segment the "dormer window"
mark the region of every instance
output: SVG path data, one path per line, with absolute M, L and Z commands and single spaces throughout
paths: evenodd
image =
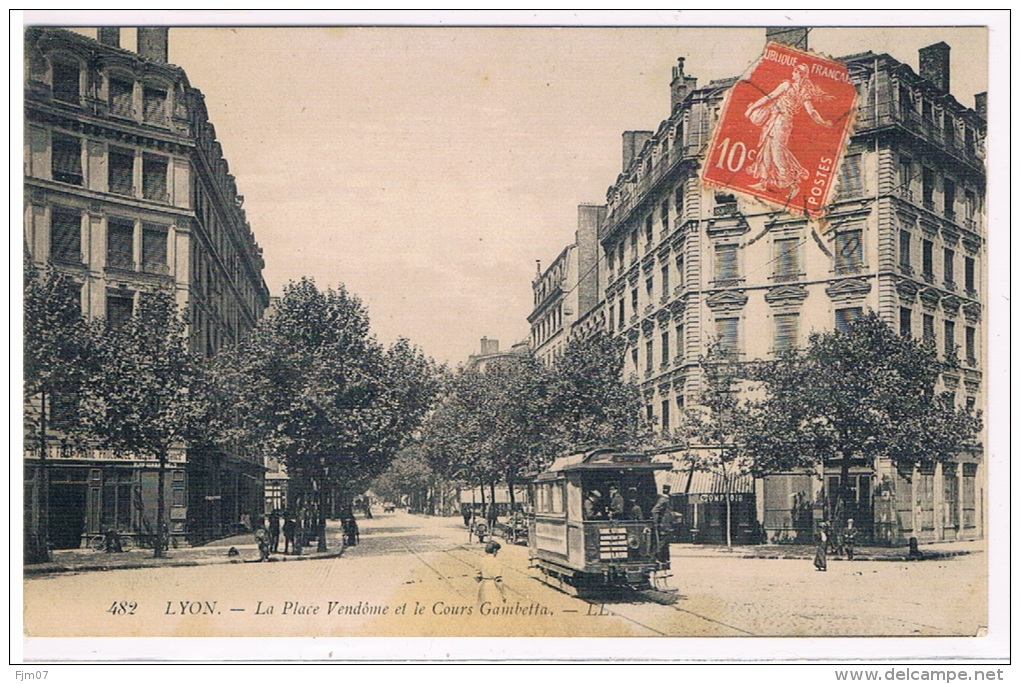
M 149 123 L 166 124 L 167 90 L 150 86 L 146 86 L 143 91 L 143 120 Z
M 77 64 L 62 62 L 53 62 L 53 98 L 58 101 L 70 104 L 78 105 L 80 101 L 80 69 Z

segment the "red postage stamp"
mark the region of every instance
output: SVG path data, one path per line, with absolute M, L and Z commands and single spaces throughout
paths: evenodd
M 702 179 L 708 184 L 749 194 L 793 212 L 819 216 L 827 202 L 837 174 L 839 161 L 848 137 L 855 108 L 856 90 L 843 63 L 811 54 L 783 44 L 769 42 L 762 56 L 728 94 L 702 170 Z

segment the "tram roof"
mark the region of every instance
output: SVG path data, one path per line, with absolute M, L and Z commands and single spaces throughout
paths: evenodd
M 556 473 L 582 470 L 617 469 L 621 468 L 651 470 L 667 470 L 671 468 L 671 464 L 667 463 L 653 462 L 650 455 L 640 452 L 632 452 L 609 448 L 602 448 L 568 455 L 557 458 L 544 474 L 539 475 L 536 479 L 546 479 L 553 477 Z

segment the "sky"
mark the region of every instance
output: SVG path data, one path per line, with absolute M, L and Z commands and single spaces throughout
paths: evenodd
M 666 12 L 542 16 L 562 27 L 454 27 L 437 23 L 489 21 L 470 14 L 417 16 L 433 26 L 335 26 L 340 23 L 369 24 L 351 15 L 165 13 L 75 14 L 77 25 L 171 23 L 168 61 L 184 68 L 192 85 L 201 90 L 267 265 L 263 273 L 272 294 L 279 295 L 288 281 L 308 274 L 322 287 L 342 283 L 367 304 L 375 333 L 386 343 L 404 335 L 439 361 L 456 365 L 478 351 L 480 337 L 497 338 L 504 349 L 527 337 L 536 260 L 545 268 L 573 239 L 579 203 L 604 203 L 607 190 L 621 171 L 621 134 L 626 130 L 655 130 L 668 113 L 671 70 L 679 56 L 700 84 L 741 74 L 761 53 L 766 39 L 763 27 L 697 28 L 678 26 L 698 17 Z M 951 45 L 951 91 L 964 105 L 973 106 L 973 94 L 988 90 L 988 29 L 948 27 L 961 17 L 947 14 L 946 26 L 919 28 L 813 28 L 809 48 L 835 57 L 864 51 L 885 52 L 917 69 L 917 49 L 942 40 Z M 275 23 L 300 21 L 334 26 L 239 26 L 254 21 Z M 368 16 L 376 24 L 408 19 L 407 15 Z M 134 49 L 134 31 L 123 30 L 121 46 Z M 832 14 L 799 17 L 832 24 Z M 789 25 L 788 14 L 759 18 Z M 535 23 L 533 17 L 512 15 L 513 23 Z M 42 21 L 60 24 L 65 17 L 45 15 Z M 914 18 L 931 23 L 940 17 L 928 13 Z M 642 27 L 610 27 L 636 20 Z M 879 15 L 873 24 L 894 23 Z

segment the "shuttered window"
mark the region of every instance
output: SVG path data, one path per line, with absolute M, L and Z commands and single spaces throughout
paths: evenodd
M 107 266 L 124 269 L 133 269 L 134 265 L 133 247 L 134 241 L 134 225 L 133 221 L 126 219 L 109 218 L 107 229 Z
M 924 277 L 930 280 L 933 279 L 933 244 L 931 240 L 923 240 L 922 245 L 922 273 Z
M 907 230 L 901 229 L 899 233 L 899 261 L 901 270 L 909 274 L 912 272 L 911 265 L 911 250 L 912 234 Z
M 799 319 L 799 314 L 795 313 L 789 313 L 787 314 L 779 314 L 774 317 L 774 347 L 777 352 L 785 351 L 796 348 L 798 341 Z
M 108 178 L 110 192 L 130 196 L 134 195 L 134 154 L 133 150 L 110 147 L 109 155 Z
M 50 255 L 53 260 L 74 263 L 81 263 L 82 259 L 81 250 L 81 215 L 80 211 L 65 208 L 55 207 L 51 211 L 50 242 Z
M 739 319 L 735 317 L 730 318 L 722 318 L 716 320 L 716 333 L 721 353 L 728 355 L 736 355 L 739 351 Z
M 945 284 L 955 290 L 955 268 L 954 270 L 955 254 L 953 249 L 944 248 L 943 271 Z
M 166 111 L 167 91 L 162 89 L 150 87 L 145 87 L 143 91 L 143 119 L 147 122 L 160 124 L 165 123 Z
M 669 331 L 667 330 L 662 332 L 661 337 L 661 359 L 663 364 L 666 364 L 670 358 L 670 338 Z
M 678 324 L 675 328 L 676 338 L 677 358 L 681 360 L 684 356 L 685 349 L 684 324 Z
M 662 429 L 665 434 L 670 430 L 670 401 L 667 399 L 661 401 L 662 419 L 661 417 L 662 425 Z
M 646 372 L 648 373 L 652 372 L 654 363 L 654 346 L 653 342 L 650 338 L 646 343 Z
M 975 260 L 971 257 L 965 257 L 964 263 L 965 269 L 965 287 L 969 294 L 970 293 L 975 291 Z
M 82 150 L 80 138 L 54 132 L 52 136 L 52 150 L 51 161 L 52 177 L 55 181 L 79 185 L 83 185 L 82 161 L 81 156 Z
M 133 82 L 117 79 L 110 79 L 109 84 L 109 105 L 111 114 L 118 117 L 132 118 L 134 113 L 133 102 L 133 92 L 134 86 Z
M 112 328 L 117 328 L 121 326 L 129 320 L 133 311 L 133 293 L 112 293 L 107 294 L 106 307 L 107 324 Z
M 935 339 L 935 333 L 934 316 L 929 314 L 923 314 L 922 324 L 923 328 L 922 332 L 923 338 L 926 342 L 934 343 Z
M 789 279 L 796 278 L 799 274 L 798 244 L 799 240 L 795 238 L 776 240 L 776 246 L 775 277 L 783 279 Z
M 167 262 L 167 227 L 156 224 L 143 224 L 142 243 L 142 266 L 145 272 L 163 274 L 168 273 Z
M 835 326 L 838 332 L 846 332 L 852 322 L 860 318 L 863 314 L 862 308 L 858 307 L 850 307 L 835 310 Z
M 167 158 L 162 156 L 145 154 L 143 158 L 143 196 L 147 199 L 163 202 L 168 201 L 167 186 Z
M 905 307 L 901 307 L 899 315 L 899 331 L 901 336 L 906 337 L 912 337 L 912 309 Z
M 955 332 L 955 323 L 951 321 L 945 321 L 944 326 L 944 352 L 947 356 L 954 353 L 956 349 Z
M 859 271 L 863 264 L 863 257 L 862 234 L 860 230 L 847 230 L 836 234 L 835 241 L 835 270 L 837 274 L 854 273 Z
M 861 154 L 846 155 L 842 163 L 838 183 L 838 190 L 837 199 L 841 200 L 861 197 L 864 192 L 864 186 L 862 173 Z
M 661 268 L 662 281 L 661 279 L 662 287 L 662 294 L 663 300 L 669 296 L 670 280 L 670 271 L 668 263 Z
M 664 200 L 661 204 L 660 209 L 660 216 L 661 228 L 663 233 L 668 233 L 670 227 L 669 214 L 669 204 L 668 200 Z
M 966 357 L 969 362 L 973 363 L 976 359 L 976 329 L 971 326 L 966 326 L 965 333 Z
M 722 281 L 734 280 L 739 277 L 739 273 L 737 259 L 737 245 L 731 244 L 726 244 L 722 245 L 717 245 L 715 249 L 716 263 L 716 281 Z
M 52 69 L 53 73 L 53 96 L 55 100 L 75 105 L 79 104 L 80 92 L 80 69 L 78 65 L 67 63 L 55 62 Z

